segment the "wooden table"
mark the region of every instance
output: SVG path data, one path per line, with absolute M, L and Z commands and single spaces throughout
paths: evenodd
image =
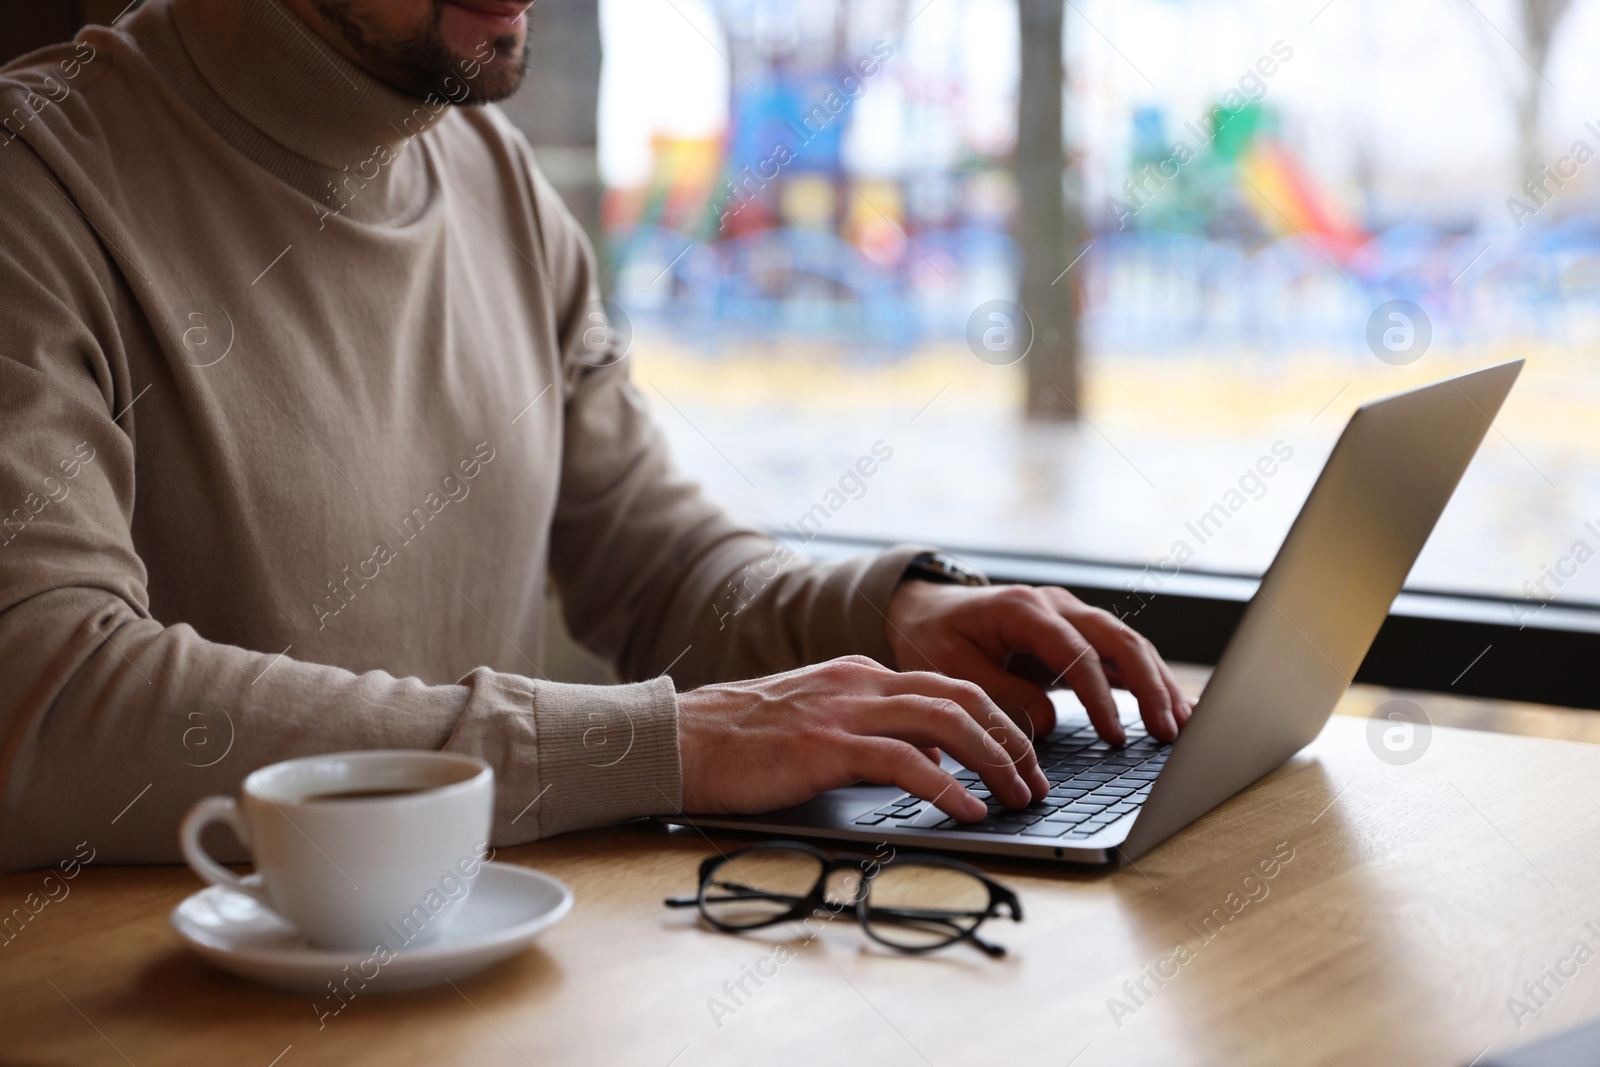
M 571 884 L 578 904 L 535 948 L 453 988 L 360 997 L 319 1030 L 311 996 L 272 991 L 212 970 L 185 952 L 167 923 L 167 912 L 199 883 L 185 869 L 86 869 L 0 952 L 0 1062 L 11 1065 L 219 1064 L 284 1067 L 352 1063 L 694 1066 L 704 1064 L 1071 1065 L 1132 1064 L 1466 1064 L 1489 1048 L 1502 1049 L 1600 1014 L 1600 957 L 1562 964 L 1579 940 L 1600 951 L 1600 746 L 1436 728 L 1425 756 L 1409 766 L 1388 766 L 1368 748 L 1363 720 L 1336 716 L 1315 744 L 1289 765 L 1127 869 L 1106 875 L 1003 862 L 983 864 L 1021 893 L 1027 921 L 991 929 L 1012 953 L 996 962 L 966 947 L 928 958 L 899 957 L 868 944 L 850 920 L 830 922 L 814 940 L 790 940 L 795 956 L 735 1005 L 725 991 L 785 936 L 736 938 L 699 929 L 692 913 L 663 909 L 661 898 L 691 889 L 696 864 L 712 847 L 697 831 L 638 826 L 571 836 L 500 853 L 499 859 L 543 868 Z M 0 879 L 0 907 L 7 911 L 40 886 L 43 871 Z M 1531 997 L 1522 986 L 1557 966 L 1577 974 Z M 1292 854 L 1266 879 L 1261 863 Z M 713 997 L 735 1010 L 713 1014 Z

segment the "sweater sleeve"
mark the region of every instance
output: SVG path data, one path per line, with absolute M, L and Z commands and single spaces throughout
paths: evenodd
M 492 840 L 501 845 L 675 808 L 681 791 L 674 689 L 669 679 L 599 689 L 553 684 L 481 668 L 446 686 L 374 671 L 360 673 L 207 640 L 190 626 L 152 617 L 146 571 L 129 530 L 136 497 L 135 460 L 140 391 L 152 383 L 131 381 L 122 339 L 144 328 L 112 247 L 103 244 L 60 184 L 24 141 L 0 141 L 0 199 L 26 208 L 0 214 L 0 872 L 58 863 L 87 841 L 100 863 L 177 861 L 177 825 L 187 807 L 204 795 L 235 792 L 246 773 L 272 761 L 324 752 L 376 748 L 442 749 L 479 755 L 494 766 L 499 784 Z
M 862 654 L 894 666 L 887 634 L 887 605 L 909 561 L 922 546 L 898 546 L 879 554 L 831 562 L 808 561 L 763 534 L 736 523 L 675 468 L 646 402 L 630 376 L 631 359 L 607 324 L 598 292 L 593 252 L 584 233 L 531 162 L 529 166 L 545 254 L 555 286 L 565 378 L 565 432 L 560 497 L 551 538 L 552 572 L 573 637 L 615 664 L 625 679 L 649 678 L 666 670 L 681 687 L 766 674 L 849 654 Z

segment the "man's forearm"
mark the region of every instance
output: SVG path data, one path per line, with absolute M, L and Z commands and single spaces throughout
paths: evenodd
M 204 641 L 187 626 L 163 627 L 100 589 L 75 586 L 29 598 L 0 614 L 0 660 L 7 664 L 7 684 L 0 696 L 0 721 L 5 738 L 0 839 L 0 870 L 55 864 L 87 839 L 102 862 L 176 862 L 178 821 L 190 804 L 207 794 L 235 792 L 245 774 L 269 762 L 319 752 L 378 748 L 446 749 L 481 756 L 495 767 L 498 784 L 493 842 L 505 846 L 568 830 L 674 810 L 681 794 L 675 697 L 669 680 L 610 687 L 565 686 L 479 668 L 454 685 L 429 685 L 374 670 L 362 674 Z

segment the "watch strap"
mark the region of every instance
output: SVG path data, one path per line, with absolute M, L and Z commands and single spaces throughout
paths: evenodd
M 974 586 L 985 586 L 991 583 L 982 572 L 946 553 L 934 551 L 924 551 L 913 557 L 906 567 L 902 580 L 920 580 L 943 584 Z

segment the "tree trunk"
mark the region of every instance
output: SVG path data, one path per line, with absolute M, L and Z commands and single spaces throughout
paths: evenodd
M 1518 140 L 1518 157 L 1519 180 L 1539 185 L 1542 177 L 1541 172 L 1546 163 L 1543 153 L 1541 122 L 1547 66 L 1555 29 L 1570 5 L 1571 0 L 1522 0 L 1519 4 L 1524 43 L 1523 56 L 1529 68 L 1521 90 L 1515 102 Z
M 597 159 L 597 113 L 602 48 L 596 0 L 541 0 L 527 10 L 529 69 L 520 91 L 500 105 L 531 143 L 538 164 L 601 254 L 603 276 L 607 269 L 600 232 L 601 184 Z
M 1067 206 L 1062 185 L 1066 167 L 1062 124 L 1064 0 L 1018 0 L 1020 31 L 1020 75 L 1016 148 L 1014 162 L 1019 197 L 1016 236 L 1022 255 L 1020 301 L 1033 325 L 1033 342 L 1023 363 L 1027 379 L 1025 414 L 1030 418 L 1073 419 L 1080 413 L 1080 354 L 1077 330 L 1077 268 L 1062 277 L 1062 271 L 1071 263 L 1082 227 L 1077 204 Z

